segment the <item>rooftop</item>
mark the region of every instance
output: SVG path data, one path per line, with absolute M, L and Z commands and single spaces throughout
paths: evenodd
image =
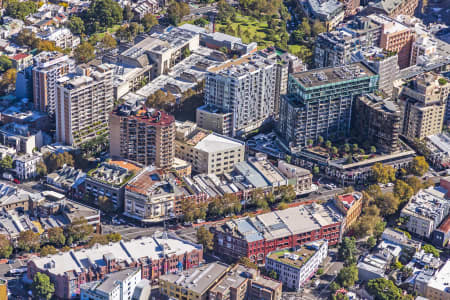
M 238 77 L 245 76 L 249 73 L 255 72 L 262 69 L 270 67 L 276 64 L 277 62 L 276 60 L 266 57 L 259 52 L 249 54 L 237 59 L 229 61 L 217 67 L 212 68 L 208 69 L 211 73 L 215 73 L 225 77 Z
M 195 145 L 195 149 L 200 150 L 206 152 L 221 152 L 235 149 L 239 147 L 244 147 L 245 143 L 241 141 L 225 136 L 215 133 L 211 133 L 202 139 Z
M 327 19 L 330 19 L 336 15 L 336 11 L 340 11 L 343 10 L 344 6 L 340 1 L 334 0 L 307 0 L 315 14 L 321 14 L 327 16 Z
M 258 215 L 256 217 L 236 219 L 226 222 L 222 229 L 227 230 L 235 230 L 235 233 L 250 242 L 263 239 L 272 240 L 289 235 L 309 232 L 313 230 L 317 230 L 324 226 L 335 224 L 341 222 L 342 218 L 341 214 L 332 206 L 328 204 L 322 205 L 314 203 L 299 206 Z
M 191 269 L 181 272 L 177 274 L 168 274 L 160 276 L 160 281 L 167 281 L 178 286 L 201 295 L 205 294 L 212 285 L 228 271 L 230 267 L 224 263 L 218 262 L 207 264 L 200 267 Z
M 386 34 L 390 34 L 399 32 L 409 30 L 409 28 L 396 20 L 380 14 L 379 15 L 373 14 L 368 16 L 371 20 L 379 24 L 384 25 L 383 28 L 383 32 Z
M 332 67 L 319 69 L 315 69 L 304 72 L 291 74 L 291 76 L 297 80 L 297 82 L 305 88 L 309 88 L 316 87 L 329 84 L 341 82 L 345 82 L 356 79 L 363 78 L 367 78 L 372 76 L 376 76 L 376 74 L 363 64 L 359 62 L 339 67 Z
M 306 244 L 299 247 L 294 251 L 288 249 L 272 252 L 268 256 L 268 258 L 272 259 L 277 261 L 291 266 L 295 268 L 301 268 L 317 251 L 325 241 L 314 241 L 316 242 Z
M 142 109 L 136 112 L 131 112 L 133 111 L 128 110 L 124 107 L 119 106 L 113 113 L 121 116 L 126 116 L 131 119 L 133 119 L 139 122 L 144 122 L 150 125 L 155 126 L 169 126 L 175 122 L 175 118 L 171 115 L 163 111 L 152 110 Z
M 287 183 L 287 181 L 283 174 L 275 167 L 271 164 L 266 155 L 262 155 L 261 153 L 258 153 L 257 156 L 248 158 L 248 162 L 257 170 L 258 170 L 271 185 L 275 186 L 279 184 Z
M 446 190 L 440 187 L 430 187 L 424 190 L 420 190 L 416 195 L 415 194 L 401 212 L 403 212 L 429 219 L 436 220 L 439 215 L 441 215 L 444 209 L 448 204 L 449 201 L 445 199 Z
M 96 168 L 92 170 L 87 173 L 88 178 L 98 181 L 103 182 L 109 185 L 118 186 L 122 186 L 126 183 L 138 173 L 142 169 L 136 165 L 126 161 L 119 161 L 115 161 L 103 162 Z
M 450 260 L 447 260 L 446 262 L 441 269 L 437 272 L 435 274 L 431 280 L 429 281 L 428 286 L 440 291 L 442 291 L 448 293 L 450 292 Z
M 152 260 L 157 260 L 166 255 L 179 255 L 196 250 L 202 250 L 201 246 L 178 238 L 178 237 L 168 234 L 167 239 L 161 233 L 157 233 L 153 236 L 127 241 L 122 241 L 105 245 L 98 244 L 93 247 L 76 251 L 63 252 L 53 255 L 33 259 L 30 263 L 34 263 L 39 269 L 43 269 L 52 274 L 58 275 L 62 275 L 68 272 L 74 272 L 79 273 L 93 267 L 106 265 L 105 256 L 115 259 L 118 262 L 122 262 L 128 264 L 135 262 L 142 258 L 148 258 Z
M 119 284 L 128 278 L 135 275 L 136 273 L 140 271 L 140 269 L 138 268 L 131 268 L 129 269 L 123 270 L 108 274 L 102 281 L 94 283 L 95 284 L 90 284 L 86 286 L 89 290 L 102 292 L 106 294 L 110 294 Z

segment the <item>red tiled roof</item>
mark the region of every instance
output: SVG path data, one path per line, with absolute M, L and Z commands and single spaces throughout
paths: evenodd
M 447 232 L 450 230 L 450 214 L 442 223 L 440 227 L 439 226 L 439 230 L 440 230 L 446 233 Z
M 349 204 L 350 206 L 355 199 L 352 194 L 347 194 L 345 195 L 339 195 L 338 198 L 341 202 L 345 202 Z
M 20 60 L 25 58 L 29 56 L 29 54 L 25 53 L 20 53 L 18 54 L 17 54 L 13 56 L 10 57 L 10 59 L 16 60 Z

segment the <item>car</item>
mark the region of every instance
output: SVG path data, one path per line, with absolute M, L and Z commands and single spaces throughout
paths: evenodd
M 192 222 L 184 222 L 183 225 L 187 227 L 192 226 Z
M 20 184 L 21 183 L 19 179 L 15 178 L 14 177 L 13 182 L 16 184 Z
M 387 187 L 391 187 L 395 185 L 394 184 L 390 182 L 386 184 Z

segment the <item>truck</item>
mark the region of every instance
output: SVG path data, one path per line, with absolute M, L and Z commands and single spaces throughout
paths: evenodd
M 14 179 L 13 175 L 7 172 L 3 172 L 2 177 L 4 179 L 11 181 Z

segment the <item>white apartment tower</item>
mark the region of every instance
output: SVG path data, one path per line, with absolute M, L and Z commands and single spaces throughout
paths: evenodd
M 78 145 L 94 137 L 108 134 L 108 123 L 109 115 L 113 107 L 113 75 L 112 70 L 99 66 L 97 70 L 91 71 L 90 69 L 80 70 L 81 75 L 77 74 L 71 74 L 60 79 L 57 86 L 56 109 L 56 133 L 58 142 L 62 142 L 68 145 Z
M 241 58 L 216 68 L 212 68 L 206 78 L 205 87 L 205 102 L 208 106 L 217 108 L 226 113 L 231 113 L 232 117 L 230 135 L 234 136 L 243 134 L 259 127 L 266 121 L 277 115 L 279 107 L 280 90 L 282 86 L 286 86 L 288 65 L 287 63 L 278 63 L 276 59 L 268 58 L 263 56 L 258 53 L 254 53 Z
M 59 52 L 54 51 L 52 52 L 43 52 L 35 56 L 32 70 L 33 90 L 33 101 L 36 109 L 40 111 L 47 112 L 51 115 L 53 115 L 55 111 L 56 99 L 56 90 L 57 80 L 66 75 L 73 72 L 75 69 L 75 61 Z

